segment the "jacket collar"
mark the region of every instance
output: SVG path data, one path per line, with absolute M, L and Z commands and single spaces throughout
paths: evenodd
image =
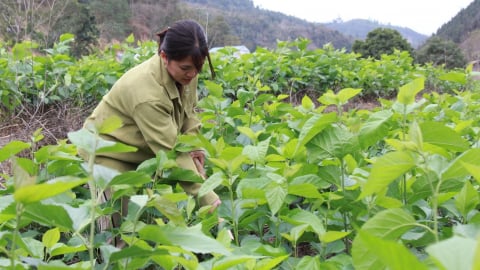
M 177 88 L 175 82 L 168 73 L 163 60 L 159 55 L 158 53 L 151 58 L 153 69 L 153 73 L 155 77 L 155 78 L 159 83 L 159 84 L 164 86 L 170 98 L 171 99 L 180 98 L 178 89 Z

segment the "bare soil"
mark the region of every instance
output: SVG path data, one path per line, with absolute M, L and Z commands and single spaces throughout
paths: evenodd
M 84 119 L 89 115 L 93 108 L 80 108 L 72 106 L 69 104 L 57 104 L 48 106 L 23 108 L 14 114 L 10 115 L 6 115 L 0 108 L 0 149 L 10 142 L 15 140 L 27 142 L 31 142 L 32 136 L 36 130 L 40 129 L 44 137 L 36 146 L 37 148 L 46 145 L 56 144 L 59 140 L 66 139 L 68 132 L 74 131 L 80 129 L 83 124 Z M 1 174 L 7 174 L 10 170 L 10 165 L 8 161 L 0 162 L 0 179 L 2 179 Z

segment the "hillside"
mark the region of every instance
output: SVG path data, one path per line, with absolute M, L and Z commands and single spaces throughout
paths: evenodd
M 444 39 L 451 40 L 459 45 L 462 49 L 468 61 L 476 61 L 480 59 L 480 47 L 479 43 L 480 39 L 480 0 L 475 0 L 470 5 L 463 9 L 448 22 L 447 22 L 438 29 L 436 35 Z
M 349 50 L 355 39 L 364 39 L 370 31 L 380 27 L 394 29 L 400 32 L 405 39 L 411 43 L 412 47 L 417 48 L 426 40 L 427 36 L 421 34 L 416 32 L 411 29 L 392 25 L 384 25 L 373 21 L 358 19 L 345 22 L 341 21 L 336 21 L 328 24 L 318 23 L 314 23 L 278 12 L 262 9 L 254 6 L 253 1 L 247 0 L 234 0 L 230 1 L 222 0 L 183 0 L 192 10 L 201 10 L 209 14 L 209 18 L 214 18 L 223 17 L 229 26 L 230 33 L 239 37 L 239 41 L 244 44 L 224 44 L 227 45 L 245 45 L 252 51 L 256 46 L 269 47 L 274 47 L 277 40 L 289 40 L 298 37 L 303 37 L 312 40 L 312 47 L 321 47 L 326 43 L 330 43 L 337 48 L 345 48 Z
M 323 24 L 327 27 L 336 30 L 345 35 L 354 39 L 365 39 L 368 33 L 377 28 L 386 28 L 393 29 L 399 32 L 414 48 L 418 48 L 428 37 L 413 30 L 409 28 L 383 24 L 375 21 L 362 19 L 355 19 L 347 21 L 337 20 L 331 23 Z
M 239 45 L 244 45 L 253 51 L 258 46 L 270 48 L 275 48 L 278 40 L 286 41 L 295 39 L 301 37 L 306 38 L 312 41 L 311 47 L 322 47 L 325 43 L 330 43 L 337 48 L 345 48 L 350 49 L 353 42 L 351 38 L 347 37 L 334 29 L 328 28 L 321 24 L 308 22 L 308 21 L 281 13 L 262 9 L 254 6 L 252 0 L 234 0 L 230 1 L 222 0 L 182 0 L 191 11 L 201 11 L 204 16 L 198 16 L 197 20 L 203 25 L 209 25 L 209 40 L 214 35 L 218 40 L 218 35 L 226 33 L 212 33 L 212 31 L 221 30 L 215 26 L 222 22 L 227 23 L 220 29 L 227 32 L 230 43 L 226 42 L 223 44 L 214 44 L 214 46 Z

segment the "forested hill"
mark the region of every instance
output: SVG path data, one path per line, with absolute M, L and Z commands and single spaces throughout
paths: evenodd
M 322 47 L 325 43 L 330 43 L 337 48 L 350 48 L 352 44 L 353 40 L 337 31 L 326 27 L 321 24 L 308 22 L 304 20 L 277 12 L 261 9 L 254 6 L 253 1 L 249 0 L 183 0 L 191 11 L 196 15 L 196 19 L 204 25 L 208 25 L 208 32 L 212 47 L 216 46 L 233 45 L 246 45 L 250 50 L 254 50 L 256 46 L 271 48 L 275 47 L 278 40 L 286 41 L 301 37 L 307 38 L 312 41 L 312 47 Z
M 438 29 L 436 35 L 444 39 L 452 40 L 454 42 L 460 45 L 466 57 L 470 61 L 475 61 L 480 59 L 480 0 L 475 0 L 470 5 L 463 9 L 448 22 L 447 22 Z
M 391 25 L 392 24 L 382 24 L 376 21 L 361 19 L 355 19 L 347 21 L 343 21 L 339 19 L 332 22 L 324 24 L 327 27 L 336 30 L 349 37 L 356 39 L 365 39 L 368 33 L 372 31 L 377 28 L 386 28 L 393 29 L 399 32 L 412 46 L 412 47 L 417 48 L 424 43 L 428 36 L 419 33 L 409 28 Z
M 392 25 L 381 24 L 375 21 L 358 19 L 344 22 L 340 20 L 325 24 L 308 22 L 304 20 L 277 12 L 261 9 L 255 6 L 252 0 L 182 0 L 195 10 L 204 10 L 204 12 L 208 12 L 210 20 L 217 20 L 219 16 L 224 18 L 229 27 L 229 33 L 234 36 L 237 36 L 242 43 L 251 49 L 257 46 L 271 47 L 275 46 L 276 40 L 286 40 L 300 36 L 310 39 L 315 47 L 320 47 L 327 42 L 331 43 L 337 48 L 345 48 L 350 49 L 352 44 L 355 39 L 364 39 L 369 32 L 377 28 L 388 28 L 396 30 L 415 48 L 419 47 L 428 37 L 411 29 Z

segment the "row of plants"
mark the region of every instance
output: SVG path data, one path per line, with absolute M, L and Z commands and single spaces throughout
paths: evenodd
M 173 152 L 159 152 L 156 158 L 145 162 L 135 171 L 119 173 L 93 163 L 93 156 L 103 152 L 134 152 L 131 147 L 102 140 L 99 134 L 110 132 L 122 124 L 112 118 L 92 130 L 82 129 L 71 133 L 57 144 L 41 146 L 42 130 L 32 134 L 31 141 L 12 141 L 0 149 L 0 162 L 12 162 L 12 172 L 4 175 L 5 189 L 0 190 L 0 266 L 13 269 L 141 269 L 150 267 L 196 269 L 477 269 L 480 265 L 480 174 L 479 88 L 469 80 L 470 71 L 440 73 L 434 80 L 452 87 L 448 92 L 423 91 L 429 79 L 417 70 L 408 82 L 398 85 L 392 99 L 378 98 L 379 106 L 370 110 L 348 109 L 345 105 L 363 94 L 362 88 L 322 89 L 316 101 L 305 94 L 298 104 L 289 102 L 290 92 L 277 92 L 275 82 L 289 81 L 291 77 L 276 77 L 252 65 L 273 56 L 281 61 L 284 56 L 280 51 L 289 49 L 280 47 L 278 53 L 268 52 L 238 57 L 229 52 L 214 56 L 220 78 L 214 81 L 203 78 L 199 117 L 204 125 L 199 136 L 182 136 Z M 207 176 L 199 195 L 215 190 L 224 202 L 212 215 L 208 207 L 197 208 L 195 199 L 186 195 L 174 180 L 187 177 L 193 181 L 204 181 L 175 166 L 175 153 L 202 147 L 207 155 Z M 95 230 L 95 221 L 118 210 L 121 196 L 130 196 L 129 211 L 120 228 L 101 232 Z M 113 188 L 113 199 L 102 204 L 94 190 Z M 107 241 L 114 236 L 120 236 L 128 245 L 120 250 Z M 88 154 L 90 162 L 86 162 L 77 155 L 80 150 Z
M 360 55 L 335 49 L 330 44 L 321 49 L 307 50 L 309 40 L 299 39 L 292 42 L 279 42 L 276 50 L 270 50 L 260 47 L 254 53 L 238 56 L 234 53 L 233 48 L 226 48 L 213 56 L 213 62 L 218 74 L 217 82 L 223 86 L 226 94 L 234 98 L 238 90 L 244 89 L 250 80 L 256 80 L 265 85 L 269 85 L 274 94 L 302 95 L 308 92 L 316 98 L 328 89 L 337 90 L 347 87 L 362 88 L 361 96 L 372 97 L 393 97 L 399 85 L 405 84 L 420 74 L 427 78 L 426 87 L 435 91 L 450 92 L 455 89 L 460 89 L 464 85 L 446 80 L 438 80 L 444 75 L 453 72 L 465 73 L 463 70 L 451 71 L 429 65 L 415 65 L 411 56 L 406 52 L 397 51 L 391 55 L 383 55 L 380 60 L 360 58 Z M 7 113 L 18 111 L 22 106 L 29 105 L 37 107 L 58 102 L 72 101 L 79 106 L 95 103 L 108 91 L 113 84 L 125 71 L 154 54 L 157 47 L 156 42 L 135 42 L 132 35 L 123 44 L 114 44 L 104 50 L 99 49 L 94 53 L 78 60 L 70 55 L 70 45 L 74 38 L 72 34 L 63 34 L 54 48 L 43 51 L 37 51 L 38 45 L 28 41 L 17 44 L 10 50 L 0 44 L 0 108 Z M 207 79 L 209 75 L 206 71 L 202 74 L 202 79 Z

